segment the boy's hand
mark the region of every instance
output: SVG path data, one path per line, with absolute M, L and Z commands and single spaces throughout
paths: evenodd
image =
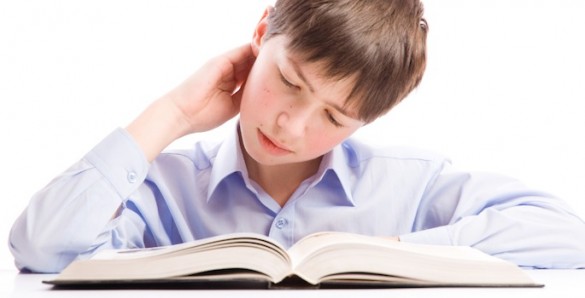
M 190 133 L 206 131 L 215 128 L 239 113 L 239 107 L 244 83 L 255 60 L 251 46 L 248 44 L 234 49 L 224 54 L 210 60 L 197 71 L 181 84 L 151 105 L 126 128 L 142 149 L 147 159 L 151 161 L 168 145 L 175 140 Z
M 165 96 L 164 100 L 169 100 L 177 110 L 179 119 L 186 124 L 184 134 L 207 131 L 216 127 L 238 114 L 243 85 L 255 60 L 252 50 L 249 44 L 234 49 L 209 61 L 184 82 Z

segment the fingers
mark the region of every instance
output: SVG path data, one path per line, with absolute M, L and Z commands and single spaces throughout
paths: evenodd
M 235 80 L 240 86 L 247 77 L 256 58 L 256 56 L 254 55 L 250 44 L 245 44 L 226 53 L 226 58 L 233 64 L 234 77 Z
M 250 44 L 244 44 L 225 53 L 224 56 L 225 58 L 229 59 L 232 64 L 237 67 L 248 65 L 254 62 L 255 58 Z
M 256 58 L 249 44 L 245 44 L 229 51 L 221 55 L 210 61 L 211 63 L 218 71 L 217 83 L 219 88 L 223 91 L 231 94 L 238 90 L 246 79 L 253 65 Z
M 233 83 L 235 83 L 235 87 L 232 94 L 232 101 L 235 109 L 239 112 L 239 107 L 241 100 L 245 83 L 252 67 L 255 61 L 256 57 L 253 52 L 250 44 L 245 44 L 230 51 L 224 54 L 224 57 L 229 60 L 232 66 L 232 73 Z
M 239 111 L 239 108 L 246 80 L 255 61 L 256 58 L 249 43 L 244 45 L 239 47 L 228 52 L 228 58 L 232 62 L 234 74 L 233 74 L 237 85 L 236 89 L 232 96 L 232 100 L 235 108 Z
M 240 105 L 242 97 L 244 90 L 246 79 L 244 79 L 239 88 L 233 93 L 232 97 L 232 101 L 235 109 L 238 111 L 240 110 Z

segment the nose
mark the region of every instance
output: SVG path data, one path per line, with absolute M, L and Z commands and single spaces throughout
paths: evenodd
M 290 106 L 288 109 L 280 113 L 277 118 L 276 122 L 277 126 L 285 132 L 287 136 L 294 137 L 302 137 L 307 130 L 309 124 L 310 112 L 303 108 L 297 107 Z

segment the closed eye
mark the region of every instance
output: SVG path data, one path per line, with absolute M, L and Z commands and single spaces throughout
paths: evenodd
M 336 119 L 333 115 L 329 110 L 325 110 L 326 116 L 327 117 L 329 122 L 332 124 L 337 127 L 343 127 L 343 125 L 339 122 Z
M 293 84 L 286 79 L 280 71 L 279 76 L 280 74 L 280 78 L 284 85 L 290 88 L 294 88 L 299 89 L 299 87 Z

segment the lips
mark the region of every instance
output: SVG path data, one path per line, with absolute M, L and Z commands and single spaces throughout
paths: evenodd
M 283 145 L 276 142 L 271 139 L 259 130 L 258 131 L 258 138 L 260 143 L 265 150 L 269 153 L 273 155 L 284 155 L 292 153 L 292 150 L 290 150 Z

